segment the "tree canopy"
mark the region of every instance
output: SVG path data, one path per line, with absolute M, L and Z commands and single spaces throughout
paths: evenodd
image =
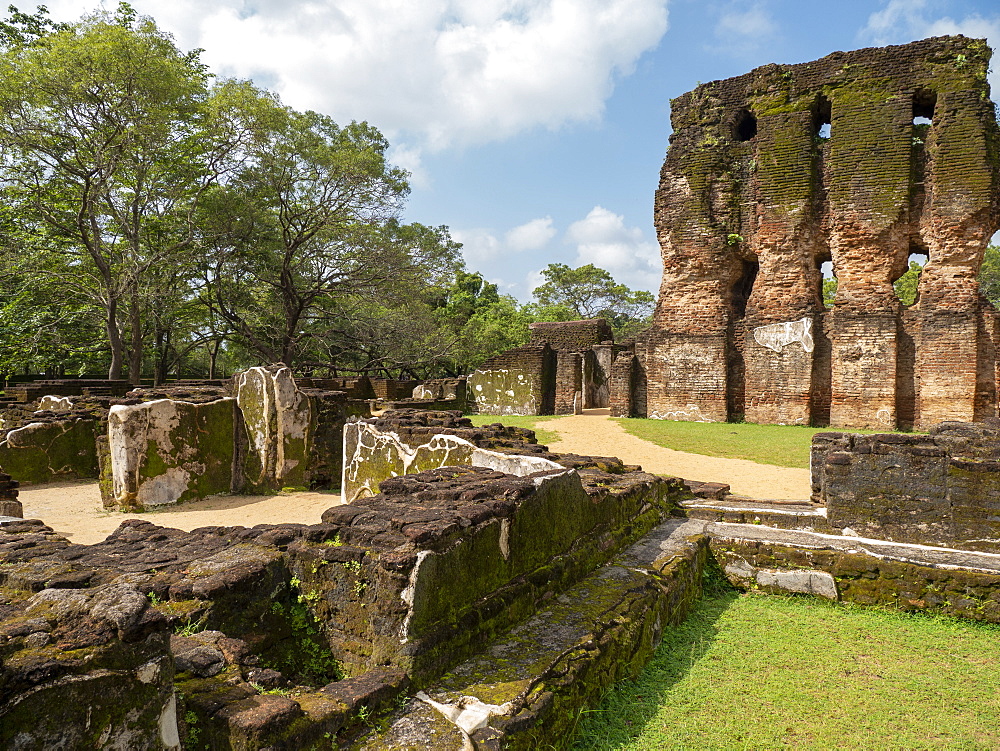
M 620 336 L 634 333 L 649 319 L 653 295 L 627 289 L 602 269 L 551 264 L 532 304 L 525 306 L 465 266 L 447 227 L 403 222 L 409 175 L 387 160 L 388 141 L 367 122 L 337 123 L 323 113 L 297 111 L 247 81 L 215 79 L 200 60 L 200 50 L 184 51 L 154 21 L 122 2 L 115 12 L 98 11 L 70 25 L 52 22 L 43 6 L 31 16 L 11 7 L 0 32 L 0 372 L 82 373 L 105 369 L 111 378 L 213 377 L 249 365 L 280 361 L 306 373 L 367 373 L 418 377 L 469 372 L 490 356 L 527 342 L 530 321 L 606 317 Z
M 558 321 L 601 317 L 608 320 L 617 339 L 622 339 L 636 334 L 648 325 L 656 301 L 651 293 L 640 290 L 633 290 L 615 281 L 609 272 L 589 264 L 574 269 L 565 264 L 551 263 L 541 272 L 546 281 L 533 291 L 539 320 Z

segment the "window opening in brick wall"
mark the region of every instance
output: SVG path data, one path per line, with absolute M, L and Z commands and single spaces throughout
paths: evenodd
M 737 113 L 732 123 L 733 137 L 740 142 L 745 142 L 754 138 L 757 133 L 757 119 L 750 110 L 743 109 Z
M 759 262 L 743 260 L 741 275 L 733 285 L 731 297 L 733 314 L 735 318 L 741 318 L 745 316 L 747 304 L 759 271 Z
M 919 282 L 921 273 L 929 258 L 926 250 L 912 244 L 908 258 L 907 268 L 893 283 L 894 292 L 902 304 L 907 307 L 913 305 L 919 298 Z
M 925 144 L 933 123 L 934 110 L 936 105 L 936 93 L 926 89 L 920 89 L 914 93 L 912 112 L 913 116 L 912 122 L 913 126 L 913 146 L 921 147 Z
M 831 137 L 832 127 L 832 106 L 829 100 L 824 96 L 820 95 L 816 100 L 813 106 L 813 131 L 816 138 L 820 140 L 826 140 Z
M 835 303 L 838 282 L 834 272 L 832 261 L 827 260 L 820 262 L 821 282 L 821 295 L 825 308 L 832 308 Z

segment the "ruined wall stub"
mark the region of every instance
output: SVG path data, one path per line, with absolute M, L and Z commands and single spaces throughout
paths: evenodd
M 974 420 L 993 415 L 996 409 L 995 343 L 996 311 L 978 297 L 976 277 L 988 239 L 1000 225 L 999 134 L 986 76 L 991 52 L 985 42 L 958 36 L 933 38 L 900 46 L 835 53 L 812 63 L 764 66 L 739 77 L 706 84 L 672 101 L 673 134 L 655 200 L 655 219 L 665 269 L 653 328 L 637 352 L 648 374 L 647 415 L 652 417 L 869 427 L 932 425 L 944 419 Z M 903 309 L 891 284 L 905 272 L 911 252 L 927 255 L 915 305 Z M 823 307 L 821 265 L 831 260 L 839 285 L 835 308 Z

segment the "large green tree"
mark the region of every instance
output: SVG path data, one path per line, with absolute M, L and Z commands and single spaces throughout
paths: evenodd
M 41 23 L 22 39 L 8 33 L 8 46 L 0 58 L 0 171 L 4 202 L 13 209 L 8 249 L 13 244 L 20 262 L 41 275 L 61 265 L 46 258 L 57 254 L 74 273 L 63 282 L 101 310 L 110 355 L 109 378 L 120 378 L 125 371 L 137 383 L 142 368 L 144 345 L 154 328 L 148 320 L 151 309 L 162 311 L 164 298 L 152 271 L 169 269 L 173 276 L 190 261 L 195 235 L 192 216 L 199 199 L 228 166 L 238 147 L 225 127 L 212 128 L 224 119 L 209 89 L 209 77 L 196 52 L 182 53 L 150 18 L 138 17 L 124 2 L 115 14 L 100 12 L 71 25 L 47 29 Z M 2 28 L 31 26 L 22 20 Z
M 620 339 L 635 335 L 648 324 L 656 301 L 651 293 L 640 290 L 633 290 L 615 280 L 608 271 L 589 264 L 574 269 L 564 264 L 554 263 L 547 266 L 542 272 L 545 282 L 532 291 L 536 302 L 536 316 L 538 320 L 569 320 L 602 317 L 609 321 L 616 337 Z
M 446 229 L 399 223 L 399 216 L 408 188 L 406 173 L 386 162 L 387 141 L 376 129 L 363 122 L 340 126 L 328 117 L 314 112 L 299 113 L 263 95 L 255 105 L 253 137 L 247 143 L 245 164 L 225 183 L 214 190 L 199 215 L 207 252 L 204 257 L 202 299 L 212 312 L 228 323 L 240 345 L 257 359 L 292 364 L 343 351 L 369 340 L 378 314 L 450 276 L 457 264 L 457 245 L 451 241 Z

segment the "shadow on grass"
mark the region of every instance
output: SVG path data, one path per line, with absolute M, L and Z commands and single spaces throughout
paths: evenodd
M 717 621 L 741 594 L 726 583 L 714 566 L 706 571 L 703 595 L 682 624 L 665 630 L 660 644 L 650 661 L 635 679 L 622 681 L 611 688 L 597 707 L 582 710 L 571 749 L 619 749 L 639 735 L 665 702 L 671 689 L 684 680 L 692 667 L 706 652 L 718 634 Z

